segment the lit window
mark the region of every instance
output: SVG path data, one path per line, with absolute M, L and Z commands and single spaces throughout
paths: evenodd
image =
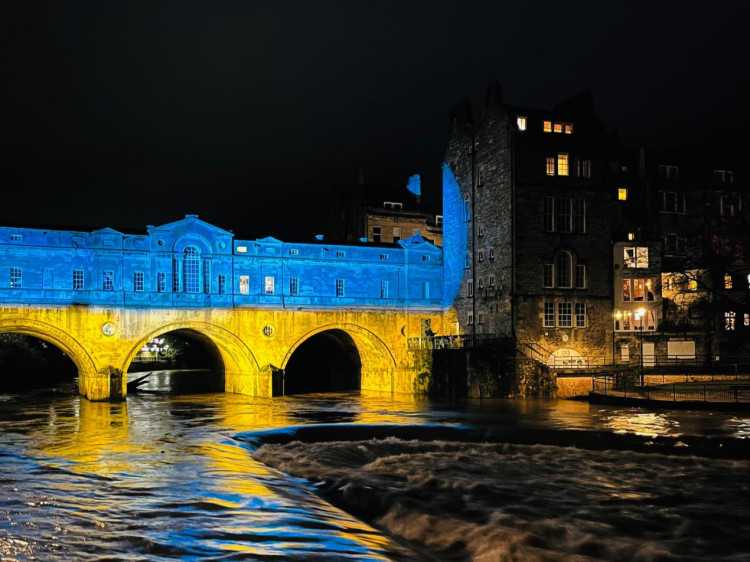
M 646 279 L 645 281 L 646 297 L 648 301 L 654 301 L 655 297 L 654 280 L 652 279 Z
M 728 311 L 724 313 L 725 321 L 724 329 L 728 331 L 735 331 L 735 325 L 736 313 L 733 311 Z
M 544 302 L 544 310 L 543 327 L 555 327 L 555 306 L 553 302 Z
M 573 125 L 571 124 L 565 124 L 565 134 L 572 134 L 573 132 Z
M 247 251 L 247 246 L 237 246 L 235 250 L 239 253 L 246 253 Z
M 10 288 L 22 288 L 22 268 L 18 267 L 10 267 Z
M 144 289 L 144 272 L 134 272 L 133 289 L 136 292 L 142 292 Z
M 553 157 L 550 157 L 546 158 L 546 175 L 549 176 L 554 176 L 555 174 L 555 160 Z
M 84 290 L 84 270 L 80 269 L 74 269 L 73 272 L 73 290 Z
M 381 298 L 389 298 L 389 283 L 386 279 L 381 282 L 380 290 L 380 294 Z
M 744 316 L 743 325 L 746 327 L 750 326 L 750 313 L 744 313 Z
M 110 270 L 106 270 L 102 272 L 102 291 L 114 291 L 114 271 Z
M 572 327 L 572 303 L 568 302 L 562 302 L 558 304 L 557 310 L 558 318 L 558 327 Z
M 275 290 L 275 276 L 265 276 L 264 283 L 264 291 L 266 295 L 274 294 Z
M 563 251 L 558 254 L 556 262 L 556 286 L 562 288 L 571 288 L 571 271 L 572 257 L 568 252 Z
M 289 281 L 289 295 L 294 296 L 298 295 L 299 291 L 299 279 L 297 278 L 290 278 Z
M 618 200 L 624 201 L 627 200 L 628 196 L 628 192 L 627 188 L 619 188 L 618 191 Z
M 644 247 L 626 247 L 624 250 L 624 268 L 648 268 L 648 248 Z
M 687 283 L 687 290 L 691 292 L 696 292 L 698 289 L 698 283 L 696 279 L 689 279 Z
M 520 131 L 525 131 L 526 129 L 526 117 L 524 116 L 517 116 L 517 126 Z
M 218 291 L 221 295 L 226 293 L 226 275 L 219 275 L 218 278 Z
M 725 274 L 724 277 L 724 285 L 726 290 L 729 290 L 733 288 L 733 284 L 732 277 L 730 274 Z
M 582 328 L 586 327 L 587 318 L 586 311 L 586 303 L 575 303 L 575 327 Z
M 543 264 L 543 288 L 553 288 L 554 272 L 554 264 Z
M 563 125 L 560 123 L 554 123 L 553 131 L 556 133 L 562 133 L 563 129 Z
M 591 168 L 591 160 L 582 160 L 582 177 L 589 178 L 591 178 L 592 173 Z
M 635 236 L 635 233 L 633 232 L 629 232 L 628 235 L 628 240 L 630 241 L 634 240 Z
M 345 280 L 343 279 L 336 279 L 335 288 L 337 297 L 343 297 L 345 294 Z
M 630 301 L 631 299 L 631 279 L 627 279 L 623 281 L 623 291 L 622 295 L 623 301 Z
M 586 284 L 586 269 L 585 265 L 577 264 L 575 270 L 575 287 L 581 289 L 585 288 Z
M 249 276 L 240 276 L 239 280 L 240 284 L 240 294 L 246 295 L 249 294 Z
M 558 176 L 569 176 L 569 162 L 567 153 L 558 153 L 557 172 Z
M 381 227 L 379 226 L 373 226 L 372 229 L 372 234 L 373 242 L 377 243 L 381 242 Z
M 552 132 L 552 122 L 550 121 L 543 121 L 543 128 L 544 132 Z

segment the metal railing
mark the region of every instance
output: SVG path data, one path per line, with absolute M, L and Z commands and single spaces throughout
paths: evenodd
M 639 383 L 637 374 L 628 373 L 620 375 L 601 375 L 592 377 L 592 392 L 609 396 L 638 399 L 680 402 L 687 402 L 750 403 L 750 378 L 737 376 L 734 380 L 727 380 L 720 384 L 716 382 L 684 382 L 662 383 Z

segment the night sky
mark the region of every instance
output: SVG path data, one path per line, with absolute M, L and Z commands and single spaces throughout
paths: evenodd
M 506 103 L 545 107 L 590 86 L 601 119 L 631 145 L 659 146 L 722 136 L 749 127 L 747 95 L 749 89 L 745 2 L 554 2 L 330 1 L 278 2 L 204 0 L 36 2 L 25 0 L 0 5 L 0 148 L 0 225 L 52 225 L 89 228 L 109 226 L 130 232 L 143 232 L 146 224 L 163 224 L 191 213 L 245 237 L 305 238 L 324 230 L 331 188 L 352 183 L 359 168 L 371 184 L 404 184 L 411 173 L 423 174 L 423 188 L 438 198 L 440 165 L 448 137 L 448 115 L 452 106 L 468 96 L 480 108 L 489 79 L 500 80 Z

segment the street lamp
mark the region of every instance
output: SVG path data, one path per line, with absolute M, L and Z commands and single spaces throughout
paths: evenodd
M 644 384 L 644 364 L 643 357 L 644 353 L 643 342 L 643 321 L 645 317 L 645 309 L 640 308 L 636 310 L 634 317 L 635 321 L 638 322 L 639 335 L 640 343 L 640 381 L 642 388 Z

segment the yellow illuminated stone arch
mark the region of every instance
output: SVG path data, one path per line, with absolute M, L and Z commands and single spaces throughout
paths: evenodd
M 286 369 L 290 358 L 299 347 L 310 338 L 320 333 L 333 330 L 339 330 L 347 334 L 354 342 L 360 355 L 361 367 L 361 389 L 366 390 L 375 390 L 392 392 L 394 382 L 393 377 L 396 361 L 390 349 L 376 334 L 359 325 L 346 323 L 334 323 L 317 327 L 298 338 L 286 353 L 280 368 Z
M 225 391 L 256 396 L 270 396 L 270 381 L 261 376 L 260 370 L 256 359 L 246 344 L 231 332 L 217 325 L 203 322 L 194 322 L 188 321 L 164 325 L 150 332 L 137 341 L 135 345 L 131 347 L 122 361 L 122 369 L 124 373 L 140 349 L 151 340 L 164 334 L 178 330 L 192 330 L 206 337 L 216 346 L 224 366 Z
M 96 376 L 97 372 L 97 367 L 93 359 L 82 345 L 72 336 L 66 332 L 50 324 L 28 318 L 12 317 L 0 318 L 0 333 L 15 333 L 37 337 L 59 348 L 71 359 L 78 369 L 79 377 L 79 390 L 84 394 L 84 386 L 87 380 Z

